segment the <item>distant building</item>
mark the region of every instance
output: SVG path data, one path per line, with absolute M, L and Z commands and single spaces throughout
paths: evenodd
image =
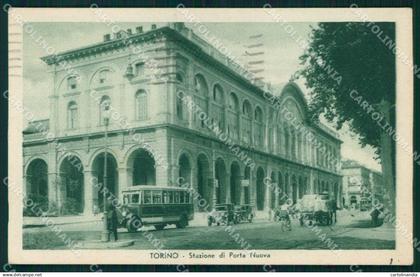
M 27 195 L 39 195 L 66 212 L 90 214 L 94 209 L 102 206 L 102 195 L 92 183 L 93 178 L 103 183 L 105 142 L 104 109 L 111 106 L 111 115 L 107 147 L 107 183 L 110 191 L 119 197 L 125 188 L 138 185 L 177 186 L 180 180 L 191 185 L 210 206 L 214 203 L 253 203 L 258 210 L 266 210 L 279 204 L 281 200 L 275 189 L 280 188 L 295 202 L 305 194 L 328 191 L 341 199 L 340 151 L 342 142 L 334 132 L 320 124 L 313 123 L 308 115 L 305 97 L 296 84 L 288 82 L 275 96 L 254 84 L 238 72 L 238 66 L 180 22 L 157 28 L 154 24 L 148 32 L 139 27 L 124 34 L 105 35 L 103 42 L 41 58 L 49 67 L 54 89 L 50 91 L 49 102 L 50 120 L 32 122 L 24 132 L 23 152 L 24 164 L 24 186 Z M 178 96 L 180 92 L 194 103 L 201 113 L 194 113 L 186 102 Z M 280 112 L 288 110 L 288 118 Z M 308 133 L 316 139 L 310 141 Z M 138 48 L 144 53 L 136 54 Z M 296 128 L 299 123 L 305 128 Z
M 373 201 L 383 202 L 383 181 L 381 173 L 370 169 L 353 160 L 345 160 L 342 162 L 343 188 L 343 198 L 342 200 L 344 207 L 354 207 L 357 209 L 370 209 Z

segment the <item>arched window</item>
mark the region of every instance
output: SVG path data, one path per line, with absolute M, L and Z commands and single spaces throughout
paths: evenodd
M 216 84 L 213 88 L 213 99 L 214 103 L 212 103 L 211 114 L 211 116 L 214 121 L 219 127 L 223 131 L 225 127 L 224 100 L 224 92 L 222 88 L 219 84 Z
M 147 104 L 147 94 L 145 90 L 138 90 L 136 94 L 135 105 L 136 103 L 136 119 L 139 120 L 146 120 L 147 118 L 147 111 L 148 113 Z
M 184 83 L 184 79 L 182 75 L 180 73 L 176 73 L 176 81 L 182 84 Z
M 264 144 L 264 131 L 265 133 L 263 122 L 263 113 L 261 108 L 260 107 L 256 107 L 254 116 L 255 118 L 256 123 L 255 127 L 256 126 L 254 134 L 255 134 L 255 139 L 254 137 L 255 143 L 259 146 L 263 146 Z
M 252 139 L 252 131 L 251 133 L 252 127 L 252 118 L 253 120 L 252 114 L 252 110 L 250 102 L 247 100 L 246 99 L 243 103 L 242 112 L 245 117 L 243 121 L 242 127 L 243 137 L 245 143 L 251 143 Z
M 256 122 L 261 123 L 263 122 L 263 115 L 262 111 L 260 107 L 257 107 L 255 110 L 255 118 Z
M 78 108 L 76 102 L 72 101 L 68 104 L 67 111 L 68 125 L 68 129 L 74 129 L 78 127 Z
M 248 100 L 245 100 L 243 104 L 243 114 L 248 117 L 252 119 L 252 115 L 251 106 Z
M 197 102 L 198 107 L 206 114 L 206 118 L 208 115 L 208 97 L 209 93 L 207 83 L 203 76 L 201 74 L 197 74 L 194 78 L 194 93 L 195 91 L 194 100 L 196 104 Z M 204 119 L 200 119 L 197 113 L 194 113 L 194 121 L 196 126 L 198 127 L 205 128 L 205 121 Z
M 233 92 L 229 95 L 228 108 L 229 106 L 228 115 L 228 122 L 227 131 L 229 136 L 234 139 L 238 139 L 239 137 L 239 118 L 240 114 L 239 111 L 239 102 L 237 97 Z
M 183 103 L 183 99 L 182 98 L 177 96 L 176 99 L 176 114 L 179 120 L 180 119 L 184 119 Z
M 223 105 L 224 103 L 224 93 L 222 87 L 218 84 L 217 83 L 214 87 L 213 92 L 213 100 L 217 103 Z
M 291 152 L 290 145 L 290 135 L 288 127 L 284 127 L 284 137 L 285 153 L 283 153 L 287 156 L 289 156 Z
M 198 95 L 208 96 L 208 88 L 207 83 L 203 76 L 199 74 L 197 74 L 194 79 L 194 85 L 195 93 L 200 94 Z
M 105 84 L 109 82 L 110 70 L 108 69 L 104 69 L 99 72 L 98 81 L 98 83 L 101 85 Z
M 229 108 L 235 112 L 238 112 L 239 107 L 238 103 L 238 99 L 236 95 L 233 93 L 231 93 L 229 99 Z

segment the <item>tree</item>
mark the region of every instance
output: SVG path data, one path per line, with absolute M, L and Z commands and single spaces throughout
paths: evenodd
M 395 164 L 394 160 L 395 144 L 392 135 L 395 130 L 395 89 L 396 83 L 395 54 L 392 50 L 395 42 L 395 23 L 374 23 L 352 22 L 350 23 L 320 23 L 311 31 L 308 47 L 300 58 L 303 68 L 296 73 L 295 78 L 305 77 L 306 86 L 310 89 L 311 97 L 309 108 L 312 118 L 316 118 L 322 113 L 328 121 L 335 123 L 336 129 L 340 130 L 344 123 L 348 124 L 351 130 L 359 135 L 362 146 L 369 145 L 373 146 L 381 162 L 384 184 L 389 196 L 390 201 L 387 205 L 391 212 L 395 212 Z

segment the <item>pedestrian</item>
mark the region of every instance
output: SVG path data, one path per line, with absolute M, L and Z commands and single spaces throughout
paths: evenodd
M 373 227 L 377 227 L 379 224 L 378 220 L 380 212 L 376 206 L 371 212 L 370 214 L 371 218 L 371 222 Z
M 331 201 L 331 220 L 332 222 L 330 223 L 337 223 L 337 202 L 334 195 L 333 194 Z
M 117 231 L 118 225 L 118 221 L 117 212 L 115 208 L 115 206 L 108 202 L 107 213 L 107 218 L 108 222 L 107 223 L 109 234 L 109 240 L 110 238 L 111 233 L 112 233 L 114 237 L 114 241 L 117 241 L 118 239 L 118 229 Z

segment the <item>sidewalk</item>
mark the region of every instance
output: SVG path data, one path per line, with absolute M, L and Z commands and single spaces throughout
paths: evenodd
M 61 225 L 68 224 L 81 223 L 90 222 L 101 221 L 101 214 L 96 214 L 98 215 L 84 215 L 70 216 L 48 217 L 23 217 L 23 228 L 27 228 L 42 227 L 46 226 L 48 224 Z

